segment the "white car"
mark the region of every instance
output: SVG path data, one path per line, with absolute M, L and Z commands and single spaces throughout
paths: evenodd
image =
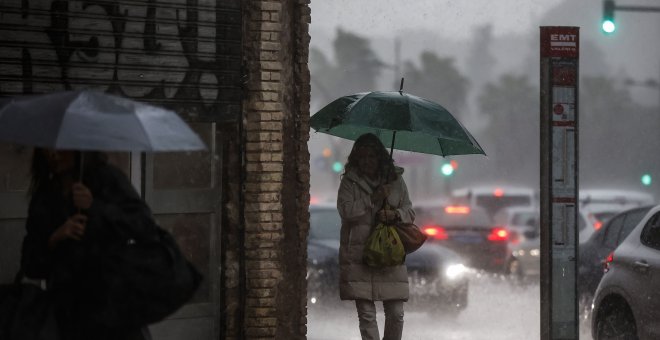
M 580 243 L 586 242 L 592 235 L 595 231 L 600 229 L 610 218 L 622 211 L 622 210 L 611 208 L 611 210 L 604 210 L 594 211 L 585 208 L 581 208 L 578 215 L 578 230 L 579 234 L 578 238 Z
M 660 205 L 653 207 L 627 237 L 606 260 L 605 272 L 596 291 L 592 311 L 592 334 L 595 340 L 612 339 L 628 339 L 653 340 L 660 339 Z
M 518 207 L 514 206 L 500 210 L 494 217 L 495 224 L 507 228 L 511 233 L 510 239 L 515 243 L 519 241 L 523 241 L 525 238 L 524 233 L 531 230 L 538 232 L 539 230 L 539 209 L 535 207 Z
M 540 246 L 539 229 L 529 229 L 522 233 L 523 236 L 519 242 L 511 245 L 512 259 L 509 265 L 509 272 L 514 278 L 528 282 L 538 282 L 540 275 Z
M 584 189 L 579 191 L 579 200 L 580 204 L 578 220 L 579 238 L 580 243 L 584 242 L 610 218 L 623 211 L 642 206 L 655 205 L 655 200 L 652 194 L 642 192 L 629 190 L 609 189 Z
M 539 236 L 540 232 L 539 221 L 539 209 L 534 207 L 518 207 L 514 206 L 500 210 L 495 216 L 496 224 L 504 227 L 510 232 L 510 236 L 509 240 L 512 257 L 509 263 L 509 268 L 508 272 L 515 278 L 531 282 L 537 281 L 540 274 L 540 243 Z
M 579 199 L 581 207 L 585 207 L 594 211 L 615 210 L 621 211 L 636 207 L 654 204 L 655 201 L 654 196 L 648 193 L 630 190 L 608 189 L 583 189 L 579 191 Z
M 483 209 L 494 219 L 496 214 L 503 209 L 514 207 L 538 208 L 538 190 L 530 187 L 523 187 L 503 185 L 501 186 L 477 186 L 453 190 L 450 198 L 453 204 L 466 205 L 473 207 L 479 207 Z

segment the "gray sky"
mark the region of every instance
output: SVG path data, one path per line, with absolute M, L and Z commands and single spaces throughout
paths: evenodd
M 506 73 L 525 73 L 538 83 L 539 26 L 580 26 L 581 47 L 580 68 L 581 76 L 604 76 L 614 81 L 617 87 L 626 87 L 624 80 L 630 78 L 640 81 L 660 78 L 660 13 L 616 12 L 617 32 L 610 36 L 600 31 L 603 0 L 311 0 L 312 22 L 310 27 L 311 45 L 322 50 L 332 59 L 332 43 L 338 27 L 358 34 L 369 39 L 374 50 L 387 64 L 393 64 L 394 39 L 399 36 L 402 41 L 402 60 L 417 62 L 422 50 L 431 50 L 441 56 L 454 58 L 460 71 L 465 74 L 474 30 L 486 24 L 492 25 L 494 42 L 491 51 L 497 60 L 491 78 Z M 641 87 L 630 87 L 633 100 L 642 105 L 657 108 L 660 97 L 660 90 Z M 383 72 L 381 81 L 373 90 L 393 91 L 392 84 L 401 77 L 388 69 Z M 310 149 L 317 151 L 339 139 L 316 133 L 311 135 Z M 314 167 L 312 191 L 318 193 L 328 185 L 335 191 L 335 186 Z M 660 6 L 660 0 L 615 0 L 618 5 L 635 5 Z M 483 120 L 473 117 L 463 122 L 474 132 L 484 128 Z M 318 101 L 312 103 L 312 113 L 326 103 Z M 465 112 L 477 112 L 469 109 Z
M 597 72 L 612 78 L 643 80 L 660 78 L 660 17 L 660 13 L 616 12 L 617 32 L 609 37 L 600 31 L 600 21 L 602 14 L 602 0 L 356 0 L 312 0 L 311 44 L 326 51 L 330 49 L 337 27 L 357 33 L 370 39 L 375 50 L 385 58 L 391 57 L 394 37 L 398 36 L 403 38 L 402 59 L 414 60 L 423 49 L 433 50 L 441 54 L 455 57 L 459 66 L 464 62 L 471 36 L 476 27 L 486 24 L 492 24 L 494 39 L 501 39 L 493 51 L 498 59 L 497 72 L 509 72 L 518 68 L 525 58 L 534 57 L 538 54 L 538 27 L 544 25 L 567 25 L 580 27 L 582 41 L 598 48 L 585 51 L 581 59 L 581 70 L 583 75 L 593 70 L 598 64 L 591 56 L 599 52 L 606 66 L 598 68 Z M 660 99 L 659 90 L 635 86 L 632 92 L 633 97 L 640 105 L 657 106 Z M 617 0 L 618 5 L 635 5 L 660 6 L 660 0 Z
M 337 25 L 352 31 L 359 31 L 366 35 L 398 34 L 405 30 L 416 29 L 427 29 L 436 31 L 447 37 L 468 38 L 473 27 L 487 23 L 493 23 L 496 35 L 526 30 L 535 27 L 534 20 L 562 0 L 402 0 L 312 0 L 313 27 L 333 30 Z

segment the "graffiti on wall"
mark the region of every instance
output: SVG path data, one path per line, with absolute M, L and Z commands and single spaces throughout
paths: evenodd
M 215 115 L 220 110 L 222 114 L 238 114 L 240 65 L 241 17 L 238 1 L 192 0 L 124 0 L 120 1 L 100 0 L 0 0 L 0 96 L 30 93 L 42 93 L 68 89 L 92 88 L 159 104 L 175 109 L 192 119 L 204 119 Z

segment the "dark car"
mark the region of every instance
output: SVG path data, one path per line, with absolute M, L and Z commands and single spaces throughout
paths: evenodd
M 459 312 L 467 306 L 468 288 L 468 281 L 466 269 L 460 256 L 451 250 L 436 244 L 427 242 L 419 249 L 413 253 L 406 256 L 406 263 L 408 270 L 410 290 L 410 303 L 414 303 L 431 311 Z M 320 304 L 324 306 L 331 306 L 339 302 L 339 268 L 338 259 L 341 222 L 337 209 L 333 206 L 321 206 L 315 205 L 310 207 L 310 231 L 308 241 L 308 259 L 307 263 L 308 293 L 308 301 L 312 304 Z
M 459 254 L 467 261 L 466 266 L 496 273 L 508 273 L 509 264 L 512 259 L 509 244 L 509 230 L 503 226 L 495 226 L 488 214 L 483 208 L 466 206 L 454 206 L 427 205 L 415 207 L 416 219 L 423 231 L 429 235 L 431 242 L 445 246 L 453 250 Z
M 660 206 L 654 206 L 645 216 L 607 259 L 604 274 L 596 291 L 593 304 L 592 319 L 592 334 L 595 340 L 612 339 L 630 339 L 651 340 L 660 339 L 660 281 Z
M 310 230 L 307 245 L 307 282 L 308 301 L 312 304 L 320 304 L 324 306 L 331 306 L 339 302 L 338 284 L 339 282 L 339 265 L 338 260 L 339 238 L 339 231 L 341 223 L 337 210 L 333 207 L 329 207 L 310 206 Z
M 651 206 L 629 209 L 614 216 L 610 219 L 600 228 L 593 233 L 589 239 L 580 245 L 579 249 L 578 264 L 578 292 L 582 301 L 590 304 L 594 293 L 603 275 L 603 265 L 608 255 L 616 249 L 619 244 L 625 239 L 652 207 Z

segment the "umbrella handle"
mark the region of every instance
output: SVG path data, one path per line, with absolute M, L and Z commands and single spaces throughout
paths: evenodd
M 393 133 L 391 145 L 390 156 L 390 160 L 392 160 L 393 150 L 394 144 L 395 146 L 396 132 L 398 131 L 394 130 Z M 387 171 L 391 171 L 391 168 Z M 389 173 L 388 172 L 388 177 L 389 177 Z
M 79 160 L 80 160 L 79 169 L 79 182 L 81 182 L 81 184 L 83 179 L 84 165 L 84 152 L 82 151 L 80 151 L 80 155 Z
M 79 162 L 80 160 L 79 169 L 79 181 L 81 184 L 83 180 L 84 162 L 84 153 L 83 151 L 79 151 L 80 153 Z M 77 213 L 80 214 L 82 213 L 82 209 L 81 208 L 77 208 Z
M 387 182 L 391 174 L 393 166 L 393 162 L 392 158 L 393 154 L 393 148 L 395 144 L 396 134 L 396 129 L 393 133 L 391 145 L 390 156 L 390 162 L 391 166 L 388 167 L 387 176 L 386 174 L 385 181 L 385 185 Z M 381 206 L 381 211 L 386 205 L 387 201 L 387 197 L 385 197 Z M 402 84 L 403 82 L 403 77 L 402 79 Z

